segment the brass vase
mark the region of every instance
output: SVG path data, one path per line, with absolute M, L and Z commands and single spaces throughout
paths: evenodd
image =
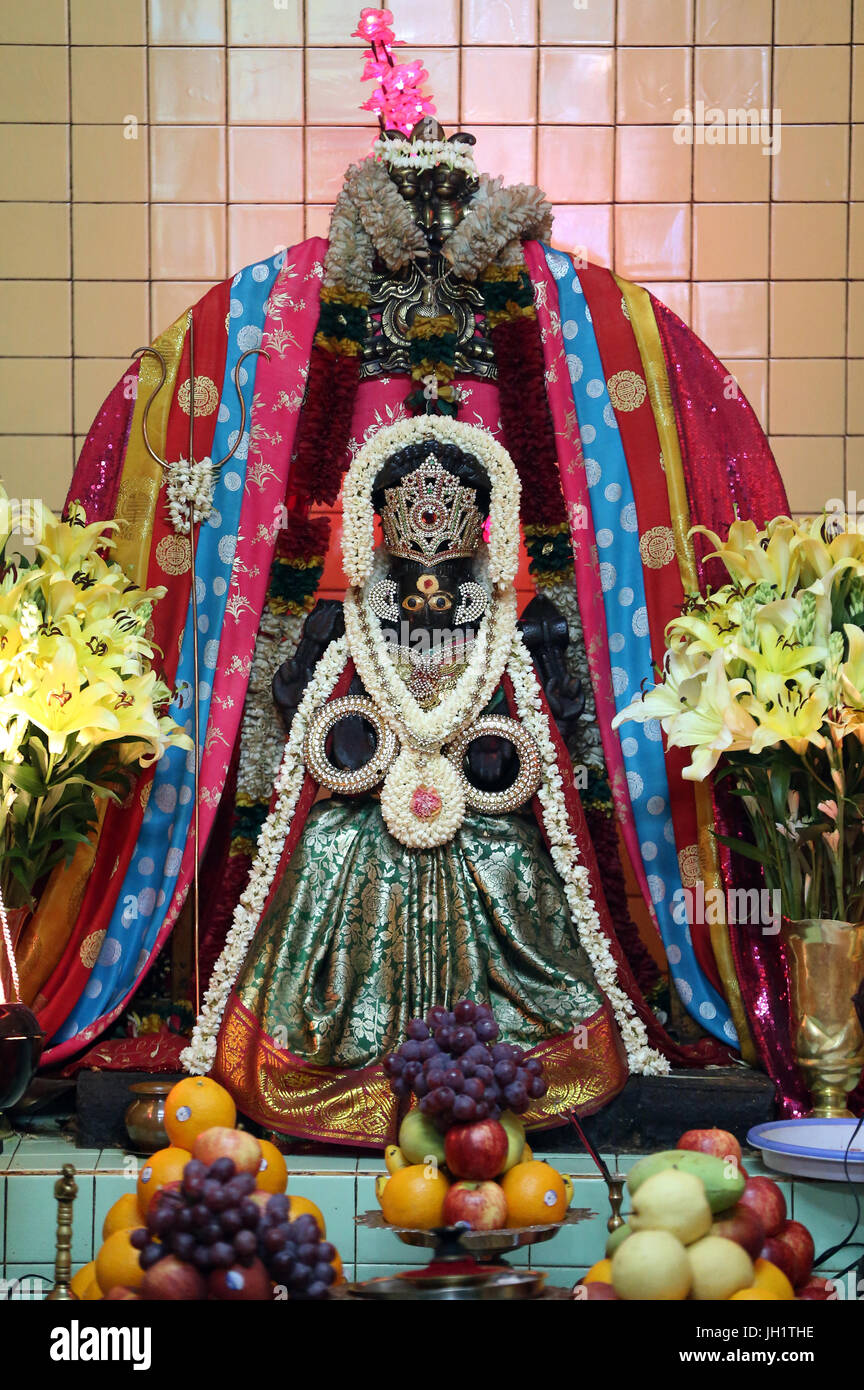
M 129 1089 L 136 1097 L 126 1110 L 124 1120 L 133 1151 L 143 1153 L 151 1153 L 171 1143 L 164 1127 L 164 1114 L 166 1097 L 174 1085 L 174 1081 L 149 1081 L 131 1084 Z
M 791 1002 L 794 1026 L 793 1045 L 796 1061 L 814 1101 L 812 1116 L 820 1118 L 842 1118 L 851 1115 L 846 1105 L 847 1094 L 856 1087 L 864 1065 L 864 1035 L 852 1001 L 864 977 L 864 923 L 854 924 L 828 919 L 807 919 L 799 921 L 783 920 L 783 932 L 788 950 L 791 981 Z

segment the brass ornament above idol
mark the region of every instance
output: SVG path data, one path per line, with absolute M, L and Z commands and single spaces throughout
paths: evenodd
M 346 550 L 350 553 L 355 528 L 369 534 L 363 506 L 380 514 L 386 555 L 377 557 L 375 572 L 349 590 L 344 604 L 347 645 L 365 691 L 326 702 L 312 717 L 303 748 L 306 765 L 318 783 L 342 795 L 363 794 L 379 788 L 383 818 L 392 836 L 410 848 L 433 848 L 455 836 L 468 809 L 490 814 L 514 812 L 532 799 L 542 781 L 539 747 L 517 717 L 483 712 L 500 684 L 518 633 L 514 581 L 518 542 L 518 478 L 509 457 L 481 430 L 428 418 L 418 431 L 407 428 L 406 439 L 425 433 L 416 463 L 409 442 L 407 470 L 402 473 L 398 449 L 377 471 L 380 436 L 358 454 L 347 477 L 346 494 L 360 505 L 346 504 Z M 482 786 L 472 781 L 466 755 L 473 742 L 492 738 L 511 745 L 517 773 L 506 785 Z M 360 717 L 375 731 L 375 750 L 359 767 L 338 767 L 327 750 L 332 732 L 343 720 Z M 493 581 L 483 535 L 487 521 L 497 545 L 510 530 L 506 563 L 496 562 Z M 463 451 L 453 449 L 452 435 L 466 438 Z

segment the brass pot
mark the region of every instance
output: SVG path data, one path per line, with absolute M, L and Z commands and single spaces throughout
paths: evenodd
M 851 1115 L 845 1104 L 848 1093 L 856 1087 L 864 1064 L 864 1036 L 852 1000 L 864 977 L 864 923 L 854 924 L 828 919 L 807 919 L 800 921 L 783 920 L 783 931 L 789 954 L 791 982 L 791 1002 L 794 1025 L 793 1045 L 796 1061 L 814 1101 L 812 1116 L 820 1118 L 843 1118 Z
M 167 1081 L 148 1081 L 132 1084 L 129 1088 L 136 1097 L 125 1112 L 125 1125 L 133 1150 L 144 1153 L 151 1153 L 171 1144 L 164 1127 L 165 1099 L 175 1083 Z

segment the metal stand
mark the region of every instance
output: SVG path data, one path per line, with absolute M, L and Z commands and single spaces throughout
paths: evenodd
M 72 1209 L 78 1190 L 75 1180 L 75 1167 L 69 1163 L 62 1166 L 61 1176 L 55 1184 L 55 1196 L 58 1205 L 55 1259 L 55 1283 L 53 1289 L 46 1298 L 51 1301 L 75 1301 L 77 1296 L 70 1290 L 71 1272 Z

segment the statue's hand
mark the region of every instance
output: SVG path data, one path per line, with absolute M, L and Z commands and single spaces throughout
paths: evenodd
M 470 782 L 481 791 L 490 792 L 503 790 L 512 784 L 518 773 L 518 759 L 513 746 L 509 741 L 496 735 L 485 735 L 471 741 L 467 751 L 467 771 Z
M 575 732 L 578 721 L 584 711 L 585 699 L 581 681 L 567 670 L 565 655 L 569 640 L 567 620 L 554 603 L 544 595 L 538 595 L 527 606 L 520 621 L 524 639 L 532 656 L 537 674 L 562 737 L 567 742 Z
M 286 728 L 289 729 L 306 688 L 323 653 L 332 641 L 344 633 L 344 617 L 341 603 L 334 600 L 320 600 L 306 620 L 300 640 L 293 656 L 281 664 L 273 679 L 272 690 L 274 700 Z
M 565 741 L 571 737 L 585 708 L 585 698 L 581 682 L 576 676 L 553 674 L 544 688 L 551 712 Z

